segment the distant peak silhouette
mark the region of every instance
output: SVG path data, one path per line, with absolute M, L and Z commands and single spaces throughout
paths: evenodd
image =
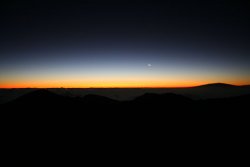
M 223 83 L 209 83 L 211 84 L 207 84 L 198 86 L 196 87 L 200 87 L 215 88 L 226 88 L 237 87 L 235 85 Z
M 27 94 L 24 95 L 20 98 L 39 98 L 37 97 L 41 98 L 45 98 L 44 97 L 48 98 L 53 97 L 51 98 L 59 97 L 63 97 L 60 95 L 58 95 L 46 89 L 38 89 L 40 90 L 36 90 Z
M 46 89 L 40 89 L 26 94 L 16 99 L 9 103 L 19 104 L 28 105 L 34 104 L 41 105 L 45 104 L 46 105 L 53 103 L 60 103 L 60 102 L 65 100 L 67 98 L 61 95 L 56 94 Z

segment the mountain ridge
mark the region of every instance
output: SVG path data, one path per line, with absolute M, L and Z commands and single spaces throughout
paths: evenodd
M 213 83 L 205 84 L 197 86 L 195 86 L 196 88 L 199 87 L 216 87 L 220 88 L 227 87 L 232 87 L 230 88 L 235 87 L 240 87 L 242 86 L 238 86 L 231 84 L 223 83 L 217 82 L 219 83 Z

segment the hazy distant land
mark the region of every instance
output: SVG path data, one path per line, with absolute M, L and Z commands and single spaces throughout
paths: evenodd
M 93 95 L 98 95 L 121 101 L 131 100 L 146 93 L 154 93 L 158 94 L 171 93 L 182 95 L 195 100 L 200 99 L 204 99 L 223 98 L 228 97 L 239 96 L 247 94 L 250 94 L 250 85 L 242 86 L 236 86 L 228 84 L 220 83 L 214 83 L 210 84 L 193 87 L 185 88 L 47 88 L 47 90 L 60 95 L 71 97 L 83 97 L 90 94 Z M 0 89 L 0 103 L 4 103 L 15 99 L 21 96 L 39 89 L 37 88 L 22 88 L 18 89 Z

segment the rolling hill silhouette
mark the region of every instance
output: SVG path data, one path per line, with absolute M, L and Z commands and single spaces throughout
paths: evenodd
M 102 96 L 89 94 L 89 95 L 84 96 L 82 99 L 82 101 L 85 103 L 83 104 L 91 105 L 89 104 L 102 105 L 112 105 L 118 103 L 118 101 Z
M 207 84 L 198 86 L 195 87 L 197 88 L 201 87 L 206 88 L 227 88 L 238 87 L 236 86 L 231 84 L 221 83 L 209 83 L 211 84 Z
M 36 90 L 30 93 L 24 95 L 6 104 L 6 105 L 12 107 L 10 106 L 16 107 L 14 106 L 21 107 L 25 107 L 26 109 L 30 109 L 30 108 L 34 109 L 38 107 L 41 108 L 46 108 L 51 109 L 49 108 L 55 109 L 59 109 L 63 111 L 65 109 L 76 109 L 80 107 L 85 108 L 90 107 L 94 108 L 103 106 L 104 105 L 111 105 L 116 103 L 117 101 L 114 100 L 103 96 L 93 95 L 87 95 L 83 97 L 72 97 L 60 95 L 52 92 L 46 89 L 42 89 L 40 90 Z
M 158 94 L 172 93 L 177 95 L 181 95 L 189 98 L 197 100 L 201 99 L 220 98 L 239 96 L 243 95 L 250 94 L 250 85 L 241 86 L 237 86 L 228 84 L 220 83 L 213 83 L 194 87 L 186 88 L 123 88 L 125 89 L 120 88 L 92 89 L 70 88 L 65 89 L 63 88 L 53 88 L 43 89 L 54 93 L 58 95 L 61 95 L 65 97 L 77 97 L 82 98 L 87 95 L 97 95 L 109 98 L 109 100 L 112 99 L 120 101 L 125 101 L 132 100 L 147 93 Z M 35 91 L 40 89 L 35 89 L 29 88 L 31 89 L 0 89 L 0 104 L 12 101 L 24 95 Z
M 131 110 L 140 108 L 146 111 L 148 108 L 156 110 L 179 110 L 181 111 L 190 109 L 192 110 L 200 108 L 205 111 L 208 107 L 211 111 L 214 108 L 218 107 L 222 110 L 231 110 L 230 106 L 235 108 L 239 108 L 246 106 L 250 101 L 249 94 L 231 97 L 221 98 L 213 98 L 201 100 L 193 100 L 185 96 L 172 93 L 157 94 L 155 93 L 146 93 L 132 100 L 124 101 L 118 101 L 104 96 L 96 95 L 87 95 L 83 97 L 72 97 L 58 94 L 54 93 L 47 89 L 41 89 L 26 94 L 14 100 L 3 105 L 4 107 L 15 108 L 19 109 L 24 108 L 28 110 L 41 109 L 48 110 L 46 109 L 60 110 L 62 111 L 67 110 L 92 110 L 90 109 L 101 110 Z M 208 87 L 224 88 L 233 87 L 235 86 L 220 84 L 209 85 L 200 87 L 205 93 L 206 91 L 210 92 L 211 90 L 207 90 Z
M 96 108 L 105 106 L 109 107 L 113 105 L 117 105 L 124 106 L 129 105 L 133 106 L 134 105 L 157 106 L 159 107 L 165 105 L 172 106 L 177 104 L 177 103 L 181 104 L 188 103 L 192 102 L 192 100 L 186 97 L 180 95 L 172 94 L 174 93 L 159 94 L 147 93 L 134 99 L 134 100 L 122 102 L 111 99 L 103 96 L 95 95 L 87 95 L 83 97 L 71 97 L 59 95 L 50 91 L 45 89 L 41 89 L 24 95 L 6 104 L 8 106 L 15 106 L 31 108 L 38 107 L 43 108 L 45 107 L 66 109 L 63 107 L 68 107 L 75 108 L 73 107 L 92 108 Z
M 37 90 L 30 93 L 28 93 L 22 96 L 11 102 L 11 103 L 20 104 L 30 104 L 32 101 L 32 105 L 33 104 L 45 103 L 45 104 L 53 102 L 56 103 L 64 101 L 68 100 L 67 99 L 66 97 L 53 93 L 45 89 L 40 89 L 42 90 Z
M 216 132 L 220 133 L 225 130 L 225 126 L 230 126 L 230 130 L 236 126 L 231 128 L 231 124 L 244 127 L 247 127 L 248 119 L 247 115 L 249 114 L 248 108 L 250 101 L 250 94 L 239 96 L 223 98 L 200 100 L 193 100 L 184 96 L 171 93 L 156 94 L 154 93 L 147 93 L 132 100 L 124 101 L 117 101 L 103 96 L 95 95 L 88 95 L 84 97 L 75 97 L 65 96 L 54 93 L 47 89 L 41 89 L 26 94 L 10 102 L 0 105 L 1 111 L 1 117 L 7 122 L 6 125 L 12 129 L 18 128 L 21 124 L 22 129 L 31 129 L 30 136 L 39 129 L 44 129 L 52 135 L 60 129 L 63 134 L 66 129 L 70 132 L 74 132 L 77 134 L 84 134 L 86 129 L 95 134 L 101 129 L 104 135 L 108 129 L 113 129 L 112 136 L 124 129 L 128 129 L 131 133 L 136 134 L 140 133 L 143 129 L 146 134 L 148 130 L 165 135 L 169 130 L 178 135 L 184 128 L 188 135 L 191 129 L 196 129 L 196 136 L 205 129 L 213 127 Z

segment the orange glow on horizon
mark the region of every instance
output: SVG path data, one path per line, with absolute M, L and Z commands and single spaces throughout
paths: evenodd
M 135 82 L 127 81 L 121 82 L 115 81 L 89 82 L 71 82 L 67 81 L 63 82 L 64 81 L 59 81 L 57 82 L 39 82 L 41 83 L 33 82 L 21 82 L 13 84 L 11 83 L 0 84 L 0 88 L 4 88 L 8 89 L 13 88 L 179 88 L 192 87 L 211 83 L 215 83 L 217 82 L 207 81 L 185 82 L 168 82 L 164 81 L 160 82 L 159 81 L 145 82 Z M 240 86 L 241 85 L 247 85 L 247 83 L 243 82 L 232 82 L 228 83 L 227 81 L 227 84 L 231 84 Z

